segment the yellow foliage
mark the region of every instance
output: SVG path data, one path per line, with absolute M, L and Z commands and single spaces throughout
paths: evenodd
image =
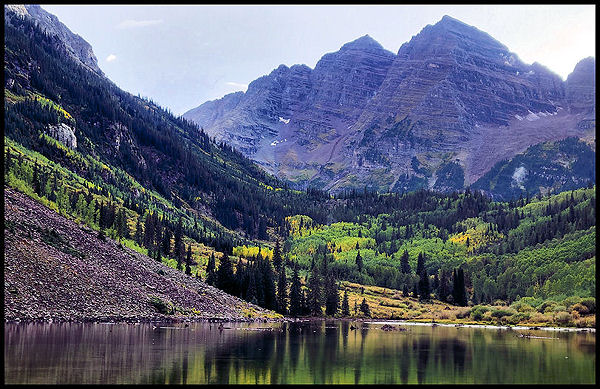
M 266 247 L 262 247 L 252 246 L 249 247 L 245 245 L 241 246 L 237 246 L 233 248 L 232 256 L 244 257 L 248 258 L 249 257 L 257 256 L 260 250 L 261 255 L 265 258 L 272 260 L 273 254 L 273 250 Z

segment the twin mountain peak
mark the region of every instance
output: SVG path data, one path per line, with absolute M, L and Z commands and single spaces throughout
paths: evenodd
M 203 104 L 182 115 L 200 126 L 213 138 L 228 142 L 273 174 L 296 183 L 301 187 L 314 186 L 334 191 L 350 188 L 368 187 L 379 190 L 405 191 L 423 187 L 445 190 L 460 189 L 473 184 L 497 163 L 511 158 L 540 142 L 555 141 L 574 136 L 592 143 L 595 138 L 595 59 L 590 57 L 581 61 L 566 81 L 538 63 L 526 64 L 490 35 L 449 16 L 444 16 L 437 24 L 427 26 L 393 54 L 367 35 L 345 44 L 337 52 L 325 54 L 312 69 L 305 65 L 281 66 L 250 84 L 246 92 L 237 92 Z

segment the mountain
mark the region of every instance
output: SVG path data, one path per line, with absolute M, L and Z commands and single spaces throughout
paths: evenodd
M 583 61 L 566 82 L 539 63 L 525 64 L 505 46 L 486 33 L 446 15 L 436 25 L 428 25 L 393 55 L 367 35 L 344 45 L 338 52 L 325 54 L 313 69 L 301 65 L 283 66 L 251 83 L 246 93 L 238 92 L 204 104 L 184 114 L 184 118 L 194 121 L 211 136 L 229 143 L 277 176 L 305 187 L 310 185 L 336 191 L 367 186 L 379 190 L 404 191 L 424 187 L 442 190 L 460 189 L 475 182 L 498 162 L 512 157 L 537 143 L 573 136 L 590 139 L 595 137 L 594 104 L 595 84 L 588 82 L 596 65 L 593 58 Z
M 581 111 L 594 112 L 595 108 L 595 60 L 593 57 L 589 57 L 582 60 L 576 65 L 574 70 L 568 77 L 566 81 L 566 96 L 569 103 L 573 110 Z
M 63 45 L 68 54 L 79 63 L 100 75 L 104 75 L 97 63 L 97 59 L 92 49 L 91 45 L 78 35 L 70 31 L 56 16 L 45 11 L 38 5 L 29 4 L 21 5 L 14 5 L 10 4 L 4 6 L 4 11 L 5 19 L 9 20 L 14 16 L 29 19 L 35 23 L 46 33 L 57 37 L 59 44 Z

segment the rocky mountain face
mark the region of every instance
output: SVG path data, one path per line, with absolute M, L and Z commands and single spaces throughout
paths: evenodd
M 47 33 L 57 37 L 69 55 L 82 65 L 100 75 L 104 75 L 97 63 L 97 59 L 92 49 L 91 45 L 78 35 L 70 31 L 56 16 L 45 11 L 38 5 L 30 4 L 20 5 L 10 4 L 4 6 L 4 10 L 5 20 L 15 17 L 28 18 L 32 20 Z
M 580 61 L 576 66 L 574 70 L 568 77 L 566 81 L 566 96 L 571 108 L 576 111 L 593 112 L 595 108 L 595 59 L 591 56 Z
M 335 191 L 347 188 L 368 186 L 380 190 L 403 191 L 423 187 L 445 190 L 459 189 L 473 183 L 496 163 L 522 152 L 533 144 L 572 136 L 595 139 L 593 117 L 595 97 L 595 82 L 589 83 L 595 68 L 594 58 L 583 60 L 566 82 L 539 63 L 525 64 L 505 46 L 484 32 L 445 15 L 436 25 L 428 25 L 393 55 L 367 35 L 343 46 L 338 52 L 325 54 L 313 69 L 301 65 L 281 66 L 270 74 L 251 83 L 246 93 L 239 92 L 204 104 L 186 113 L 184 117 L 196 122 L 212 136 L 230 143 L 273 173 L 305 187 L 312 185 Z

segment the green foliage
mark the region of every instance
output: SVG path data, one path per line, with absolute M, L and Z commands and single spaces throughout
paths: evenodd
M 480 305 L 476 305 L 470 310 L 469 314 L 472 319 L 477 321 L 481 321 L 483 317 L 484 313 L 490 311 L 490 307 Z
M 175 312 L 175 308 L 172 303 L 164 300 L 157 296 L 150 296 L 150 304 L 154 307 L 156 311 L 162 314 L 169 315 L 173 315 Z

